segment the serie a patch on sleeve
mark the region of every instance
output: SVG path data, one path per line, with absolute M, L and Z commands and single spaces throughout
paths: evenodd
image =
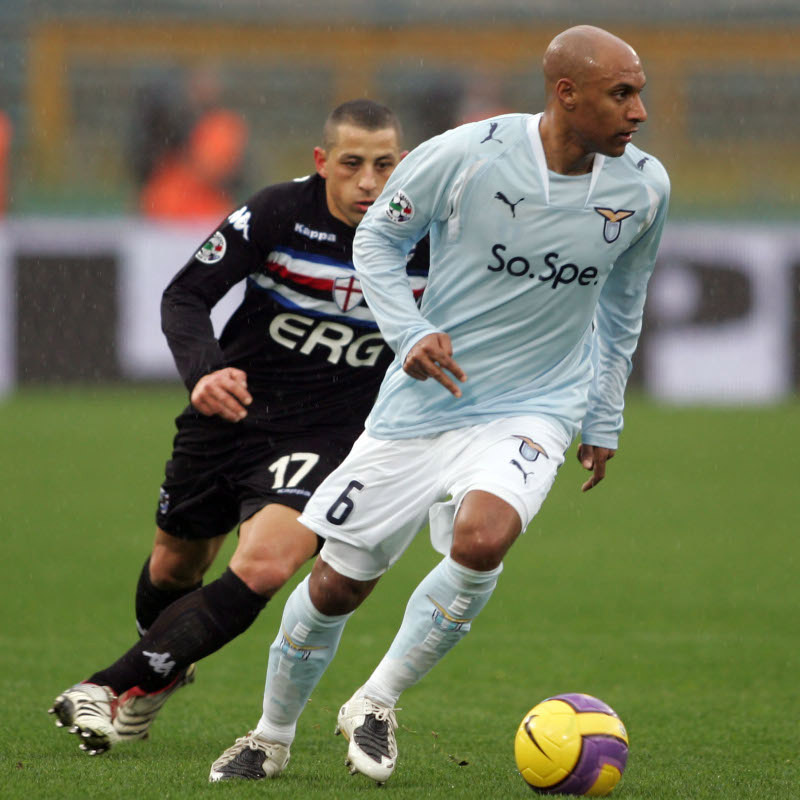
M 389 219 L 396 223 L 404 223 L 410 221 L 413 217 L 415 212 L 412 201 L 406 193 L 402 190 L 398 190 L 393 195 L 386 209 L 386 213 Z
M 224 235 L 217 230 L 209 239 L 195 254 L 195 259 L 205 264 L 214 264 L 219 262 L 225 255 L 227 244 Z

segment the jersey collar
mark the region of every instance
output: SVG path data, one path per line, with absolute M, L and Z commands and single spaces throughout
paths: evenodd
M 529 118 L 527 124 L 528 134 L 534 155 L 540 173 L 546 205 L 550 204 L 550 185 L 548 168 L 539 129 L 539 125 L 543 114 L 539 113 Z M 584 206 L 587 207 L 603 166 L 605 159 L 604 155 L 596 153 L 594 157 L 591 179 Z

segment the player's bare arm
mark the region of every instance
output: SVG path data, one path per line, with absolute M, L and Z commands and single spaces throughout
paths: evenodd
M 613 449 L 585 444 L 581 444 L 577 451 L 577 456 L 583 467 L 588 470 L 592 471 L 592 477 L 582 485 L 582 491 L 587 492 L 605 478 L 606 462 L 614 456 L 616 451 Z
M 467 376 L 458 364 L 452 357 L 453 353 L 451 338 L 445 333 L 439 332 L 426 335 L 413 345 L 406 358 L 403 367 L 406 373 L 417 380 L 424 381 L 431 376 L 456 397 L 460 398 L 462 394 L 460 389 L 444 370 L 448 371 L 459 381 L 463 383 L 467 380 Z
M 239 422 L 247 415 L 246 407 L 253 401 L 247 387 L 247 374 L 242 370 L 230 366 L 205 375 L 197 383 L 191 393 L 191 403 L 194 408 L 204 415 L 209 416 L 217 415 L 230 422 Z

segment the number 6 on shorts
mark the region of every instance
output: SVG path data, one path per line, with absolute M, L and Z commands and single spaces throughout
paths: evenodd
M 354 502 L 348 495 L 354 489 L 358 491 L 362 490 L 365 486 L 360 482 L 355 480 L 351 480 L 347 487 L 341 494 L 329 509 L 326 514 L 326 520 L 333 525 L 339 525 L 343 524 L 353 510 L 354 506 Z

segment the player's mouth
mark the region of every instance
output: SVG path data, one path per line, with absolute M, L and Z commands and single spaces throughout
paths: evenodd
M 374 204 L 374 200 L 367 201 L 360 201 L 355 203 L 355 207 L 364 215 L 370 207 L 370 206 Z
M 638 132 L 638 128 L 632 130 L 621 132 L 616 137 L 626 144 L 630 142 L 634 134 Z

